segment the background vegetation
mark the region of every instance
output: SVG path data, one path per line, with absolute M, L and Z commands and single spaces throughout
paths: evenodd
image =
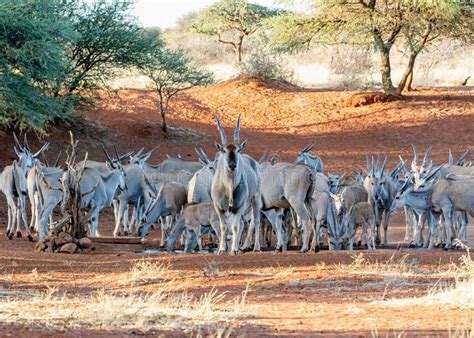
M 94 90 L 112 87 L 147 86 L 158 92 L 157 108 L 163 117 L 163 129 L 166 130 L 166 112 L 169 100 L 184 89 L 234 77 L 249 76 L 308 86 L 381 89 L 390 94 L 399 95 L 417 85 L 462 84 L 474 71 L 472 62 L 474 27 L 472 2 L 444 0 L 303 0 L 305 12 L 264 7 L 244 0 L 220 0 L 197 13 L 190 13 L 181 19 L 175 28 L 162 31 L 156 28 L 143 28 L 132 14 L 134 1 L 38 0 L 5 0 L 0 2 L 0 125 L 6 127 L 31 128 L 43 133 L 47 125 L 72 118 L 73 110 L 82 102 L 92 102 Z

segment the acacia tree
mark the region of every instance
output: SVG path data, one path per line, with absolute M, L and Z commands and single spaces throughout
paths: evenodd
M 169 101 L 179 93 L 187 89 L 197 86 L 207 85 L 213 82 L 213 78 L 211 73 L 198 69 L 193 66 L 189 57 L 182 50 L 173 50 L 163 47 L 157 49 L 152 53 L 148 57 L 139 67 L 140 71 L 151 80 L 159 98 L 157 103 L 162 119 L 162 131 L 167 132 L 166 114 L 169 106 Z
M 67 46 L 67 60 L 69 64 L 66 79 L 62 82 L 61 87 L 63 94 L 71 96 L 81 90 L 95 88 L 103 86 L 104 80 L 114 75 L 117 69 L 131 68 L 139 64 L 152 47 L 154 42 L 147 38 L 146 31 L 137 23 L 136 19 L 131 13 L 135 1 L 126 0 L 122 1 L 88 1 L 66 0 L 66 5 L 63 13 L 71 22 L 74 31 L 78 33 L 79 37 Z M 59 90 L 55 95 L 60 95 Z
M 472 10 L 461 2 L 446 0 L 321 0 L 314 2 L 315 12 L 311 15 L 298 14 L 292 13 L 268 20 L 270 26 L 272 30 L 270 37 L 270 46 L 275 50 L 286 51 L 304 48 L 316 43 L 327 44 L 344 43 L 358 45 L 372 45 L 377 50 L 380 60 L 380 70 L 382 85 L 386 94 L 400 95 L 412 75 L 417 56 L 428 46 L 438 39 L 443 38 L 465 38 L 472 39 L 473 29 L 473 19 Z M 393 85 L 390 53 L 396 42 L 406 45 L 408 52 L 408 60 L 405 71 L 398 85 Z
M 63 116 L 63 99 L 51 97 L 50 93 L 56 90 L 56 80 L 63 79 L 66 68 L 64 45 L 76 37 L 67 20 L 60 16 L 61 4 L 57 1 L 20 1 L 9 0 L 0 2 L 0 125 L 34 129 L 41 132 L 45 124 L 58 117 Z
M 217 37 L 218 41 L 223 44 L 231 46 L 236 58 L 236 63 L 241 63 L 242 59 L 242 47 L 245 38 L 255 33 L 262 25 L 264 19 L 277 15 L 280 11 L 255 4 L 249 3 L 245 0 L 222 0 L 210 6 L 198 15 L 192 27 L 192 31 L 199 33 Z

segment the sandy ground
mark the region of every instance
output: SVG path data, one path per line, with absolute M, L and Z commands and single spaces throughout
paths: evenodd
M 69 297 L 84 297 L 102 291 L 130 294 L 155 292 L 166 286 L 169 293 L 189 292 L 196 300 L 214 290 L 223 296 L 219 308 L 245 294 L 245 308 L 230 320 L 213 319 L 188 326 L 158 325 L 153 323 L 143 326 L 105 324 L 89 325 L 72 321 L 57 324 L 54 320 L 28 319 L 17 314 L 0 319 L 1 335 L 45 336 L 66 334 L 71 336 L 126 335 L 233 335 L 245 336 L 266 335 L 302 336 L 327 335 L 412 336 L 467 334 L 473 327 L 473 307 L 450 302 L 432 302 L 424 297 L 436 288 L 453 285 L 460 275 L 457 271 L 464 252 L 431 251 L 407 249 L 403 242 L 404 228 L 401 215 L 394 215 L 389 232 L 390 246 L 373 252 L 358 250 L 353 252 L 287 253 L 246 253 L 233 257 L 200 254 L 144 255 L 142 249 L 158 247 L 158 231 L 154 230 L 143 245 L 98 245 L 95 253 L 86 255 L 39 254 L 33 251 L 34 244 L 22 239 L 7 241 L 4 235 L 6 219 L 5 200 L 0 200 L 1 223 L 0 232 L 0 313 L 5 303 L 23 293 L 47 292 L 53 288 L 55 294 L 65 294 Z M 474 130 L 474 88 L 422 89 L 398 101 L 353 108 L 345 104 L 353 93 L 276 87 L 251 79 L 244 79 L 188 91 L 176 99 L 169 115 L 170 133 L 165 136 L 159 129 L 160 121 L 151 92 L 133 90 L 121 91 L 100 101 L 95 109 L 87 109 L 79 113 L 85 120 L 99 123 L 93 128 L 88 121 L 74 126 L 75 133 L 81 141 L 81 151 L 89 151 L 91 158 L 103 159 L 98 143 L 117 144 L 122 152 L 161 144 L 150 162 L 158 162 L 167 154 L 181 154 L 187 158 L 195 158 L 194 147 L 202 147 L 213 155 L 213 142 L 218 136 L 211 115 L 216 112 L 229 132 L 237 113 L 242 113 L 242 139 L 248 139 L 247 152 L 258 158 L 267 147 L 272 151 L 282 150 L 282 160 L 290 160 L 308 143 L 316 143 L 316 153 L 322 157 L 328 171 L 351 171 L 364 165 L 365 152 L 388 154 L 392 166 L 399 156 L 411 156 L 411 143 L 415 143 L 423 150 L 433 144 L 433 159 L 437 162 L 446 161 L 448 149 L 452 149 L 456 155 L 473 148 L 472 137 Z M 145 282 L 131 286 L 121 282 L 132 270 L 142 260 L 166 267 L 166 278 L 144 278 Z M 57 127 L 50 130 L 51 149 L 47 155 L 51 162 L 67 142 L 67 128 Z M 0 160 L 5 165 L 14 159 L 11 131 L 2 131 L 0 137 L 4 145 Z M 111 213 L 106 211 L 101 217 L 101 234 L 111 234 L 113 221 Z M 413 303 L 397 303 L 394 299 L 417 298 Z M 41 143 L 30 135 L 33 148 Z M 471 286 L 466 295 L 474 299 L 474 290 Z

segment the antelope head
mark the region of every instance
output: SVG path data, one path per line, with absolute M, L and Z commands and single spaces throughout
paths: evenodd
M 310 144 L 305 147 L 299 152 L 298 156 L 294 162 L 296 164 L 307 163 L 314 159 L 314 158 L 310 153 L 311 151 L 315 146 L 314 142 L 313 144 Z
M 143 167 L 145 163 L 158 148 L 160 146 L 158 145 L 146 153 L 143 153 L 144 149 L 145 148 L 142 148 L 137 152 L 134 154 L 132 153 L 126 154 L 123 156 L 128 156 L 128 163 L 131 164 L 135 164 L 143 168 Z
M 15 143 L 14 150 L 19 159 L 19 165 L 25 174 L 30 168 L 39 163 L 38 156 L 42 154 L 49 146 L 49 142 L 45 143 L 37 152 L 33 154 L 29 146 L 26 133 L 24 136 L 24 140 L 23 145 L 20 143 L 15 133 L 13 133 Z
M 101 145 L 102 149 L 106 156 L 108 160 L 106 163 L 108 169 L 117 177 L 118 181 L 118 186 L 121 191 L 126 192 L 126 174 L 121 163 L 122 158 L 118 153 L 117 149 L 114 144 L 114 149 L 116 157 L 115 159 L 112 159 L 108 153 L 103 145 Z
M 214 115 L 218 130 L 220 134 L 221 139 L 221 143 L 215 143 L 217 149 L 221 155 L 221 158 L 224 160 L 226 171 L 234 175 L 237 173 L 240 164 L 241 158 L 241 152 L 244 148 L 246 144 L 246 141 L 240 143 L 240 113 L 237 119 L 236 124 L 233 136 L 233 142 L 229 142 L 226 134 L 221 125 L 218 116 Z

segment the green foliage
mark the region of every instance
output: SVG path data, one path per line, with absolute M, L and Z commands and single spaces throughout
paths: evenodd
M 177 93 L 196 86 L 208 85 L 214 81 L 211 73 L 198 69 L 194 67 L 189 57 L 181 50 L 173 50 L 165 48 L 157 48 L 139 67 L 142 73 L 148 77 L 152 82 L 159 96 L 158 105 L 163 121 L 162 129 L 167 132 L 166 115 L 169 102 Z
M 304 48 L 311 44 L 320 43 L 325 44 L 346 43 L 350 44 L 373 45 L 380 54 L 382 82 L 385 91 L 392 94 L 400 94 L 404 87 L 408 76 L 413 73 L 413 68 L 416 57 L 425 47 L 440 37 L 473 39 L 473 12 L 460 2 L 448 0 L 313 0 L 314 12 L 308 15 L 289 13 L 266 21 L 271 30 L 269 45 L 273 50 L 282 51 L 292 51 Z M 406 46 L 409 51 L 409 60 L 404 76 L 397 87 L 393 86 L 391 78 L 390 51 L 393 45 L 398 42 Z
M 70 28 L 67 22 L 58 15 L 62 7 L 60 1 L 0 1 L 0 126 L 17 126 L 21 128 L 32 128 L 42 131 L 42 127 L 47 123 L 66 114 L 68 110 L 62 99 L 52 97 L 51 93 L 57 89 L 57 81 L 63 79 L 67 64 L 64 57 L 64 44 L 73 40 L 76 35 Z
M 137 24 L 137 19 L 130 14 L 134 1 L 106 1 L 102 0 L 93 2 L 70 0 L 66 14 L 70 19 L 74 30 L 79 33 L 79 37 L 68 49 L 67 57 L 69 62 L 67 78 L 62 85 L 64 90 L 70 94 L 85 89 L 93 89 L 103 85 L 104 81 L 114 75 L 114 70 L 133 67 L 139 65 L 143 60 L 144 55 L 154 48 L 154 44 L 159 40 L 148 38 L 143 28 Z
M 279 10 L 272 9 L 259 5 L 250 3 L 245 0 L 222 0 L 210 6 L 198 15 L 192 27 L 193 32 L 200 33 L 217 37 L 219 42 L 232 46 L 237 58 L 237 62 L 241 62 L 242 58 L 241 56 L 242 46 L 245 37 L 255 33 L 258 29 L 262 27 L 264 19 L 280 14 Z
M 145 60 L 145 56 L 160 46 L 161 40 L 157 39 L 156 34 L 147 34 L 130 13 L 133 5 L 133 1 L 77 0 L 0 0 L 0 126 L 16 126 L 44 131 L 44 126 L 55 120 L 68 118 L 78 99 L 86 97 L 88 89 L 98 88 L 119 69 L 138 67 Z

